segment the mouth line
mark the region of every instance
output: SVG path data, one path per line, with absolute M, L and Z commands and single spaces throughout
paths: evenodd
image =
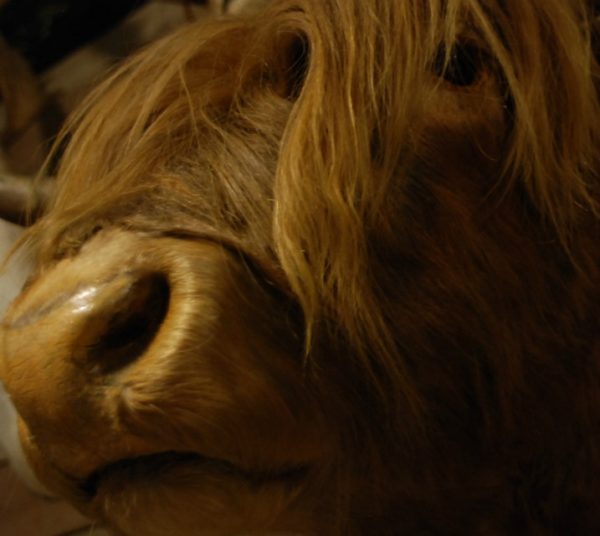
M 192 452 L 167 451 L 158 453 L 123 459 L 108 464 L 94 471 L 79 483 L 78 487 L 87 501 L 92 501 L 98 494 L 102 483 L 108 479 L 116 476 L 128 481 L 160 480 L 161 475 L 168 475 L 170 469 L 185 467 L 194 468 L 200 468 L 212 474 L 218 474 L 226 478 L 242 480 L 251 485 L 259 487 L 268 484 L 278 483 L 290 485 L 295 485 L 305 478 L 309 469 L 307 465 L 301 465 L 271 470 L 247 470 L 225 460 L 211 458 Z

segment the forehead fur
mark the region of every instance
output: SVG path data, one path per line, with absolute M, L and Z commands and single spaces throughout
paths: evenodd
M 87 189 L 89 198 L 79 204 L 92 208 L 98 202 L 110 206 L 110 190 L 117 196 L 179 163 L 177 156 L 195 151 L 223 135 L 223 120 L 233 123 L 239 115 L 263 132 L 269 117 L 277 116 L 276 104 L 263 102 L 263 111 L 252 107 L 250 87 L 256 92 L 277 91 L 278 80 L 290 69 L 289 48 L 292 41 L 300 40 L 310 58 L 305 83 L 282 134 L 280 124 L 273 128 L 284 140 L 278 159 L 278 170 L 291 167 L 289 151 L 302 163 L 301 148 L 311 152 L 310 165 L 328 167 L 327 176 L 339 176 L 339 159 L 354 173 L 345 176 L 343 188 L 373 190 L 373 184 L 360 184 L 361 167 L 377 165 L 393 169 L 424 98 L 422 78 L 427 75 L 442 43 L 449 50 L 457 40 L 476 40 L 506 85 L 506 98 L 513 104 L 511 149 L 504 167 L 511 179 L 525 182 L 539 208 L 556 224 L 568 224 L 578 204 L 594 205 L 588 188 L 597 163 L 598 99 L 594 83 L 598 68 L 592 52 L 592 10 L 583 0 L 463 0 L 393 1 L 299 0 L 275 2 L 270 14 L 260 19 L 202 28 L 196 26 L 163 41 L 162 45 L 131 60 L 94 93 L 68 127 L 69 134 L 77 133 L 64 159 L 58 206 L 68 197 L 68 190 L 75 190 L 79 199 Z M 383 152 L 375 163 L 369 148 L 375 131 L 385 140 Z M 279 173 L 277 183 L 290 187 L 290 173 Z M 105 190 L 100 198 L 93 191 L 99 182 Z M 308 176 L 323 176 L 323 169 L 309 170 Z M 332 180 L 333 189 L 343 186 Z

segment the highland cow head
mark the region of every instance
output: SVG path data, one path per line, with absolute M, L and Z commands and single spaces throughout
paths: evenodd
M 254 18 L 185 28 L 131 60 L 101 85 L 70 122 L 63 137 L 57 190 L 44 217 L 30 230 L 26 246 L 36 255 L 36 271 L 2 323 L 2 377 L 19 413 L 20 437 L 31 465 L 46 485 L 123 534 L 151 536 L 213 534 L 337 534 L 510 533 L 541 530 L 600 531 L 600 359 L 598 341 L 598 188 L 600 119 L 591 4 L 582 0 L 280 0 Z

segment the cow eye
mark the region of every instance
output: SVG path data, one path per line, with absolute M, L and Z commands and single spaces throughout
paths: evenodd
M 467 87 L 476 83 L 479 79 L 482 69 L 482 63 L 481 52 L 476 46 L 469 44 L 455 44 L 447 57 L 445 47 L 441 47 L 434 63 L 434 73 L 448 83 L 458 87 Z

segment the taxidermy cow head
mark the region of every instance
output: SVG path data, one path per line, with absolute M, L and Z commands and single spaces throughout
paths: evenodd
M 1 376 L 19 414 L 20 439 L 30 464 L 45 485 L 122 534 L 151 536 L 217 534 L 434 534 L 597 533 L 600 529 L 600 357 L 598 316 L 600 124 L 597 59 L 594 54 L 594 6 L 586 0 L 280 0 L 253 18 L 184 28 L 132 59 L 97 89 L 65 128 L 56 191 L 43 218 L 31 228 L 23 245 L 36 257 L 35 273 L 3 319 Z

